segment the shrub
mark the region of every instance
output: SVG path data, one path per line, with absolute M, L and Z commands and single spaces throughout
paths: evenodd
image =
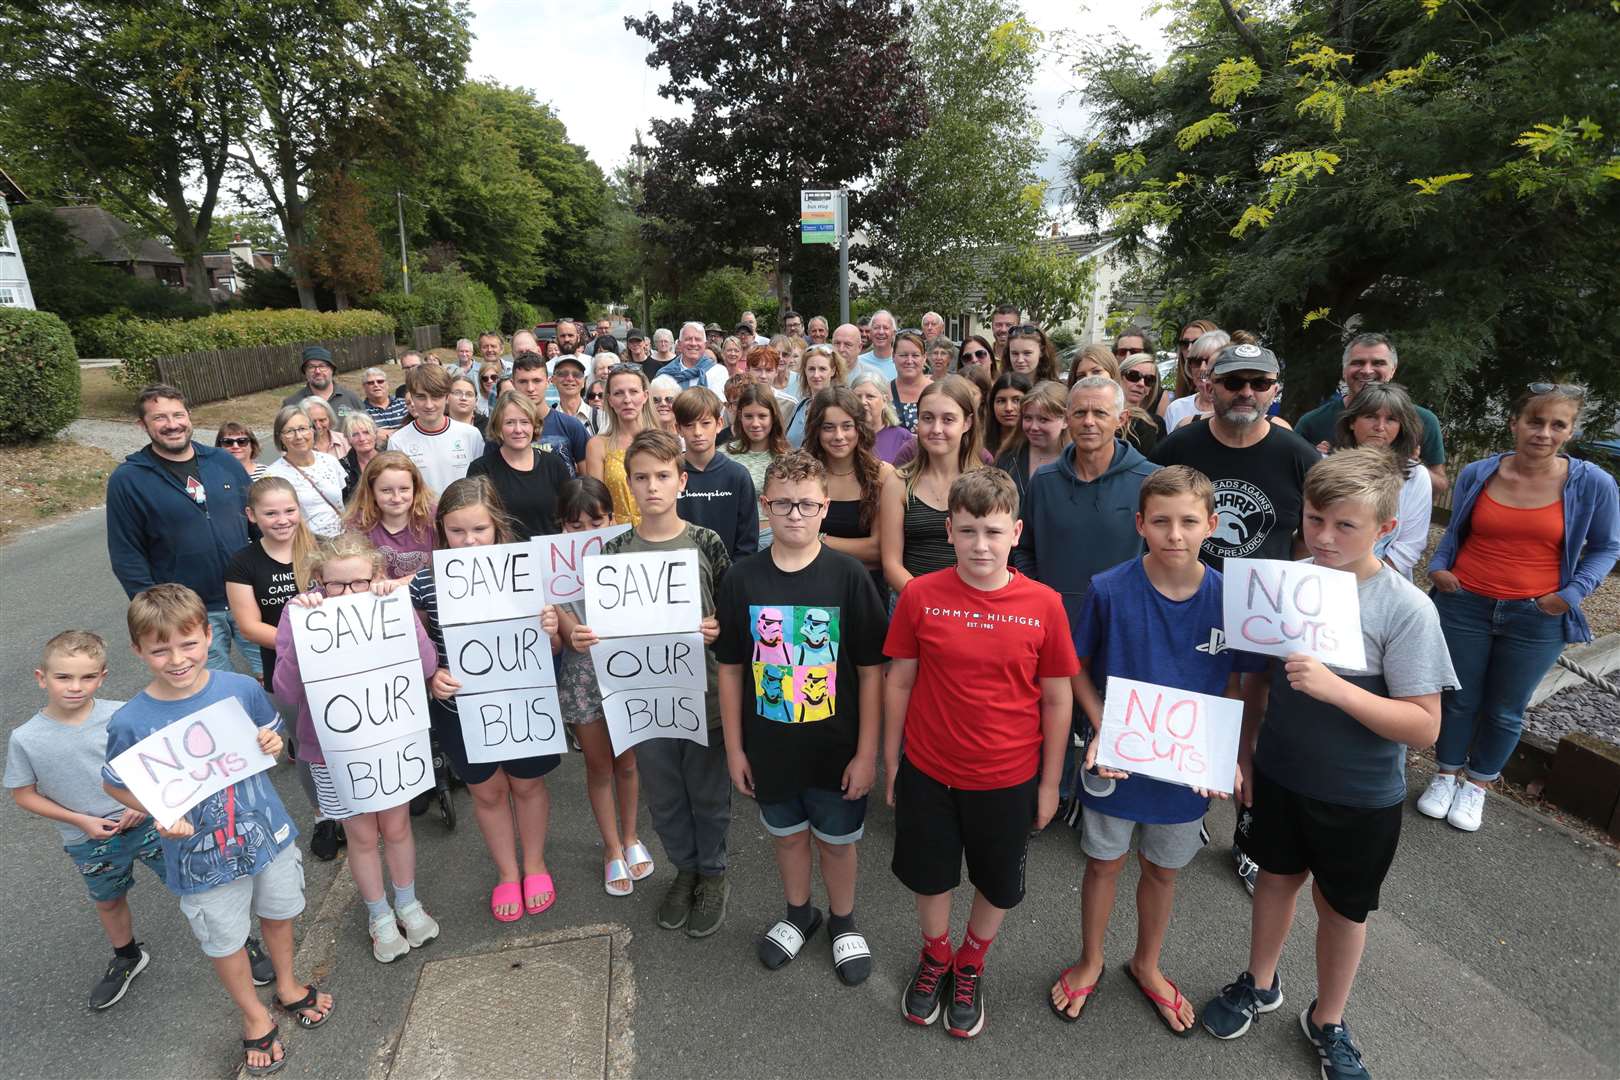
M 543 320 L 539 309 L 525 300 L 507 300 L 502 306 L 501 323 L 501 330 L 508 335 L 520 329 L 532 329 Z
M 275 345 L 393 333 L 393 319 L 381 312 L 356 309 L 340 312 L 316 312 L 299 309 L 241 311 L 191 320 L 166 322 L 108 317 L 89 321 L 88 332 L 117 344 L 107 355 L 120 356 L 125 360 L 117 377 L 126 386 L 137 388 L 156 379 L 155 357 L 195 351 L 262 345 Z
M 441 327 L 443 340 L 450 341 L 463 337 L 475 340 L 481 333 L 495 329 L 500 325 L 500 309 L 494 294 L 488 287 L 457 269 L 423 274 L 413 281 L 413 297 L 420 297 L 423 304 L 421 325 L 436 323 Z
M 394 323 L 395 341 L 405 345 L 411 342 L 414 327 L 428 324 L 426 300 L 419 294 L 407 295 L 401 291 L 389 291 L 368 299 L 369 306 L 390 316 Z
M 1073 330 L 1065 326 L 1060 326 L 1052 331 L 1048 336 L 1054 348 L 1060 351 L 1073 347 L 1077 342 L 1077 337 Z
M 686 314 L 685 318 L 717 323 L 729 333 L 744 310 L 754 310 L 757 315 L 766 302 L 761 280 L 756 275 L 734 267 L 725 267 L 702 274 L 681 296 L 679 305 Z
M 81 388 L 80 371 L 72 337 L 65 323 L 53 313 L 5 307 L 0 309 L 0 441 L 32 440 L 54 435 L 79 415 Z

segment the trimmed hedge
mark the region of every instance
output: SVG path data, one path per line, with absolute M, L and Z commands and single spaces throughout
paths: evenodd
M 392 321 L 388 315 L 374 311 L 317 312 L 298 309 L 240 311 L 184 321 L 154 321 L 107 316 L 81 322 L 81 330 L 117 347 L 104 355 L 124 358 L 116 378 L 127 387 L 137 388 L 156 380 L 155 357 L 181 353 L 262 345 L 275 345 L 391 333 Z
M 30 440 L 53 436 L 79 415 L 81 397 L 80 370 L 72 336 L 63 320 L 52 313 L 0 306 L 0 441 Z
M 442 340 L 452 342 L 461 337 L 476 339 L 481 332 L 499 329 L 501 320 L 501 309 L 494 294 L 487 286 L 456 269 L 419 274 L 412 279 L 413 292 L 409 297 L 399 290 L 384 293 L 368 300 L 368 304 L 392 316 L 396 341 L 408 344 L 415 326 L 434 324 L 441 326 Z

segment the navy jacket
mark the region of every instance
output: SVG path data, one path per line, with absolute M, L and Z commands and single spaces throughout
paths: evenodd
M 712 530 L 721 538 L 734 561 L 757 552 L 759 545 L 759 509 L 756 490 L 747 468 L 721 452 L 716 452 L 706 469 L 700 470 L 689 462 L 683 462 L 687 485 L 678 497 L 677 512 L 682 520 Z
M 201 478 L 207 494 L 207 507 L 199 506 L 147 447 L 128 456 L 109 478 L 107 492 L 107 540 L 112 569 L 130 597 L 155 584 L 180 583 L 198 592 L 210 612 L 227 609 L 223 578 L 231 558 L 250 542 L 245 512 L 250 479 L 238 460 L 225 451 L 193 442 Z

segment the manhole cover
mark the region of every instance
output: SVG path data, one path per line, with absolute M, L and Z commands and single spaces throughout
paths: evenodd
M 390 1070 L 390 1080 L 443 1080 L 460 1077 L 492 1077 L 603 1078 L 606 1068 L 612 940 L 606 936 L 594 936 L 558 943 L 431 962 L 424 967 Z

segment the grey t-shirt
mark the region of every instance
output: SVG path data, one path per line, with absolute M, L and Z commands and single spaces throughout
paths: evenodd
M 8 790 L 34 785 L 39 793 L 73 812 L 116 819 L 126 808 L 103 790 L 101 772 L 106 756 L 108 722 L 124 702 L 96 699 L 89 716 L 79 725 L 64 724 L 39 712 L 11 733 L 2 783 Z M 77 827 L 53 820 L 66 846 L 90 839 Z
M 1311 798 L 1351 807 L 1378 808 L 1400 803 L 1405 797 L 1405 746 L 1376 734 L 1348 714 L 1291 688 L 1281 659 L 1273 661 L 1269 705 L 1255 752 L 1255 766 L 1283 787 Z M 1384 697 L 1403 698 L 1437 693 L 1458 685 L 1435 607 L 1417 587 L 1386 565 L 1373 577 L 1357 585 L 1367 668 L 1358 671 L 1330 666 L 1330 670 L 1366 690 Z

